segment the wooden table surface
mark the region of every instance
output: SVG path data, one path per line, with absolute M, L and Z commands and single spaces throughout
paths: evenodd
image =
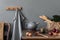
M 22 34 L 24 34 L 22 36 L 22 40 L 60 40 L 60 36 L 55 37 L 51 37 L 53 36 L 47 38 L 45 37 L 37 36 L 33 36 L 29 37 L 25 35 L 26 31 L 25 29 Z
M 22 37 L 22 39 L 60 39 L 60 36 L 59 38 L 55 37 L 56 38 L 52 37 L 47 38 L 43 37 L 39 37 L 38 36 L 34 37 Z
M 22 40 L 60 40 L 60 38 L 56 38 L 50 37 L 51 38 L 39 37 L 22 37 Z

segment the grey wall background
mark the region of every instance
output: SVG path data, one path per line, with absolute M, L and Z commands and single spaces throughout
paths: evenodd
M 14 13 L 16 12 L 12 11 L 7 11 L 6 12 L 5 7 L 10 6 L 22 6 L 23 8 L 23 14 L 30 20 L 28 21 L 33 21 L 40 22 L 42 26 L 46 25 L 42 23 L 44 23 L 38 16 L 42 15 L 46 15 L 50 17 L 51 18 L 53 17 L 51 16 L 56 14 L 60 15 L 60 0 L 0 0 L 0 21 L 8 22 L 13 23 L 13 21 Z

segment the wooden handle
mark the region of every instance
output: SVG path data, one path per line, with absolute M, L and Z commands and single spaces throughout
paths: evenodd
M 23 8 L 19 6 L 10 6 L 5 8 L 7 9 L 5 10 L 13 10 L 13 11 L 18 9 L 21 10 Z
M 48 20 L 46 16 L 44 15 L 38 17 L 46 21 L 47 20 Z
M 43 16 L 39 16 L 39 18 L 43 19 L 43 20 L 48 22 L 51 23 L 52 23 L 52 21 L 48 19 L 45 15 L 41 15 Z

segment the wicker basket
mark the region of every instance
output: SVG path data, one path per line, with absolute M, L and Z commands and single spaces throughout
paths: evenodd
M 53 30 L 54 28 L 60 30 L 60 22 L 56 22 L 52 21 L 51 23 L 47 21 L 47 29 L 49 30 Z
M 53 30 L 54 28 L 60 30 L 60 22 L 51 21 L 47 16 L 43 15 L 38 17 L 42 19 L 47 23 L 47 29 L 49 30 Z

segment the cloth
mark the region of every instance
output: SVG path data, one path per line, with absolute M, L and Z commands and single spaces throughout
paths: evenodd
M 21 30 L 21 20 L 20 16 L 21 18 L 21 14 L 18 9 L 17 11 L 16 9 L 15 16 L 13 22 L 14 26 L 13 24 L 13 30 L 12 39 L 10 40 L 21 40 L 22 33 Z

